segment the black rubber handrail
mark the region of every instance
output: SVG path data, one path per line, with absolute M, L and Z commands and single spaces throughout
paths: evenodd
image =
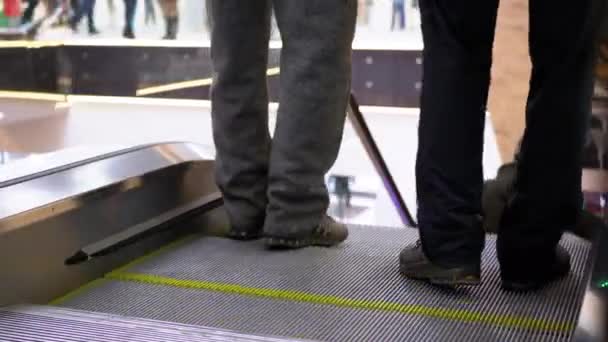
M 81 248 L 73 255 L 65 260 L 65 265 L 77 265 L 95 258 L 111 254 L 123 248 L 135 243 L 148 236 L 159 233 L 172 226 L 191 217 L 199 215 L 219 207 L 223 204 L 223 199 L 221 193 L 215 192 L 183 205 L 166 212 L 156 217 L 151 218 L 141 223 L 107 237 L 101 240 Z
M 379 148 L 365 120 L 354 95 L 351 94 L 349 103 L 348 116 L 358 136 L 374 166 L 381 178 L 384 186 L 388 193 L 404 225 L 412 227 L 416 227 L 417 225 L 408 208 L 381 153 Z

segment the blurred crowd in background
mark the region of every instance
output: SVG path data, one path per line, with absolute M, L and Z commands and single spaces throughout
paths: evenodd
M 26 0 L 25 9 L 21 17 L 21 24 L 27 24 L 32 21 L 35 11 L 40 4 L 43 3 L 49 16 L 58 11 L 59 18 L 55 25 L 66 25 L 76 32 L 80 29 L 81 22 L 86 18 L 88 33 L 92 35 L 100 34 L 95 23 L 95 10 L 98 0 Z M 177 34 L 179 17 L 177 0 L 143 0 L 145 8 L 145 20 L 146 24 L 155 24 L 158 16 L 162 16 L 165 24 L 165 34 L 163 39 L 177 39 Z M 135 38 L 134 19 L 138 0 L 106 0 L 109 11 L 113 15 L 116 11 L 115 1 L 124 1 L 124 22 L 123 37 L 128 38 Z M 162 13 L 157 16 L 155 2 L 157 1 L 161 9 Z
M 34 25 L 43 18 L 52 18 L 52 27 L 65 27 L 73 31 L 95 36 L 103 32 L 105 37 L 117 35 L 115 31 L 108 32 L 106 25 L 109 17 L 113 22 L 120 22 L 123 37 L 132 39 L 138 36 L 138 30 L 143 31 L 143 26 L 152 27 L 163 24 L 164 34 L 157 38 L 176 39 L 180 30 L 194 33 L 209 32 L 209 18 L 206 8 L 206 0 L 0 0 L 0 27 L 16 27 L 26 25 Z M 362 30 L 371 30 L 375 32 L 400 32 L 418 28 L 418 0 L 358 0 L 358 9 L 359 13 L 358 28 Z M 279 39 L 278 27 L 273 19 L 272 38 Z M 186 17 L 180 25 L 180 13 Z M 98 20 L 102 25 L 97 25 Z

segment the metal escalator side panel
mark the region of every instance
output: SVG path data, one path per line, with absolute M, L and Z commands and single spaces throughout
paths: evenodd
M 590 272 L 588 276 L 588 281 L 581 308 L 576 329 L 574 333 L 573 341 L 580 342 L 591 342 L 608 341 L 608 228 L 604 225 L 596 230 L 591 255 L 588 261 Z
M 37 306 L 20 306 L 0 309 L 0 340 L 5 340 L 17 338 L 21 341 L 60 341 L 121 342 L 158 342 L 162 341 L 183 342 L 215 341 L 252 342 L 272 342 L 305 341 L 292 339 L 259 335 L 244 334 L 226 330 L 137 318 L 75 310 Z
M 68 268 L 64 264 L 65 260 L 82 247 L 89 245 L 205 196 L 217 192 L 213 176 L 213 160 L 206 155 L 204 150 L 193 144 L 167 144 L 158 145 L 105 159 L 0 189 L 0 288 L 0 306 L 24 303 L 45 303 L 123 264 L 180 236 L 183 231 L 170 229 L 118 252 L 83 265 Z
M 192 217 L 209 212 L 223 205 L 223 200 L 221 193 L 217 192 L 202 197 L 185 205 L 178 206 L 177 208 L 173 209 L 105 238 L 92 244 L 85 246 L 72 256 L 65 261 L 66 265 L 73 265 L 88 261 L 93 258 L 108 255 L 137 242 L 153 234 L 162 232 L 164 229 L 168 229 L 171 225 L 178 224 Z
M 41 172 L 30 176 L 26 176 L 4 182 L 0 188 L 0 231 L 8 228 L 5 221 L 12 216 L 80 194 L 88 192 L 143 175 L 162 168 L 197 161 L 214 159 L 202 148 L 194 144 L 179 143 L 153 145 L 118 151 L 87 159 Z

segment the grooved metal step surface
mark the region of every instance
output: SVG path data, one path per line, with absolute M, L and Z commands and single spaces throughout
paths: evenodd
M 225 330 L 135 318 L 81 311 L 38 306 L 25 306 L 0 309 L 0 341 L 39 342 L 79 342 L 83 341 L 92 342 L 204 342 L 274 342 L 303 341 L 298 340 L 242 334 Z
M 75 308 L 201 325 L 252 333 L 333 341 L 417 340 L 422 341 L 452 340 L 517 341 L 521 340 L 550 341 L 568 340 L 575 325 L 585 284 L 585 267 L 590 248 L 589 243 L 572 236 L 566 235 L 561 243 L 572 253 L 573 272 L 567 278 L 533 294 L 514 294 L 501 291 L 493 237 L 488 238 L 482 264 L 483 286 L 453 290 L 433 287 L 425 283 L 402 278 L 399 274 L 397 257 L 401 248 L 417 240 L 417 230 L 367 227 L 351 227 L 351 235 L 346 243 L 336 248 L 310 248 L 293 251 L 267 251 L 260 241 L 241 242 L 209 237 L 195 237 L 162 252 L 109 274 L 104 281 L 92 289 L 67 298 L 62 305 Z

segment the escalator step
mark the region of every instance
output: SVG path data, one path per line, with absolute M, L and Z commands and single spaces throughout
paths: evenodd
M 101 342 L 158 342 L 162 341 L 181 342 L 201 342 L 205 341 L 214 342 L 230 341 L 239 342 L 274 342 L 303 341 L 297 340 L 244 334 L 204 327 L 126 317 L 104 314 L 39 306 L 25 306 L 19 307 L 0 309 L 0 341 L 70 342 L 74 341 Z
M 573 236 L 566 235 L 561 243 L 572 253 L 573 271 L 569 277 L 535 294 L 514 294 L 501 291 L 493 238 L 489 237 L 483 257 L 483 286 L 448 290 L 401 278 L 397 269 L 397 258 L 400 248 L 417 240 L 417 230 L 352 226 L 349 241 L 337 248 L 314 248 L 280 252 L 264 250 L 261 242 L 237 242 L 218 238 L 204 237 L 189 240 L 177 247 L 109 274 L 105 283 L 86 293 L 69 298 L 63 305 L 76 308 L 202 325 L 253 333 L 336 341 L 365 340 L 400 340 L 415 339 L 423 341 L 450 340 L 536 340 L 568 340 L 572 333 L 584 291 L 586 260 L 591 249 L 588 243 Z

